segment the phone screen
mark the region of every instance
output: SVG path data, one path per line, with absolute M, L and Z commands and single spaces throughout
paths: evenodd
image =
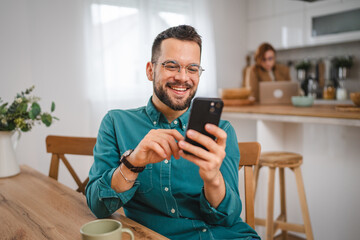
M 219 98 L 194 98 L 189 119 L 187 129 L 186 131 L 190 129 L 193 129 L 201 133 L 210 137 L 215 140 L 215 136 L 208 133 L 205 129 L 205 124 L 210 123 L 218 126 L 220 119 L 223 107 L 223 101 Z M 206 147 L 186 137 L 185 136 L 185 141 L 196 146 L 202 147 L 203 149 L 208 150 Z M 189 152 L 183 151 L 187 154 L 191 154 Z

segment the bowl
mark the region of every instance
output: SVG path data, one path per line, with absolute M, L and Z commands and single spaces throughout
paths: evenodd
M 226 89 L 222 89 L 221 94 L 221 98 L 226 99 L 248 99 L 251 93 L 250 89 L 246 88 L 224 88 Z
M 310 96 L 292 96 L 291 100 L 293 105 L 297 107 L 308 107 L 312 106 L 314 102 L 314 98 Z
M 353 102 L 356 106 L 360 107 L 360 92 L 352 92 L 354 93 L 350 93 L 350 97 Z

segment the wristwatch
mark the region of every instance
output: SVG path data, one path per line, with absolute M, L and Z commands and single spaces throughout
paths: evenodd
M 136 167 L 131 164 L 126 158 L 135 150 L 132 149 L 128 149 L 130 150 L 125 151 L 123 155 L 122 155 L 120 159 L 120 163 L 124 164 L 128 169 L 135 173 L 138 173 L 142 172 L 145 168 L 146 167 Z

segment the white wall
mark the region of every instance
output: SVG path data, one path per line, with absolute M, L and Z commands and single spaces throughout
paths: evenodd
M 7 101 L 12 101 L 15 94 L 35 84 L 34 95 L 42 97 L 40 104 L 45 110 L 50 108 L 51 101 L 55 101 L 57 107 L 54 114 L 61 119 L 49 128 L 42 126 L 37 126 L 29 132 L 22 135 L 16 154 L 20 164 L 26 164 L 48 175 L 51 154 L 46 154 L 45 139 L 48 134 L 60 135 L 85 136 L 96 137 L 97 132 L 102 116 L 94 115 L 94 111 L 106 113 L 107 106 L 92 106 L 84 87 L 86 80 L 84 22 L 85 17 L 84 0 L 30 0 L 13 0 L 11 1 L 0 1 L 0 96 Z M 246 1 L 229 0 L 227 1 L 209 0 L 210 13 L 214 18 L 214 28 L 217 59 L 217 78 L 219 87 L 235 87 L 240 86 L 241 76 L 241 66 L 245 65 L 244 61 L 246 41 L 245 35 L 246 25 Z M 85 178 L 91 165 L 92 159 L 82 160 L 82 158 L 76 158 L 81 159 L 74 167 L 84 169 L 80 172 L 80 178 Z M 60 169 L 59 180 L 72 187 L 76 185 L 67 172 Z
M 29 133 L 23 133 L 15 155 L 21 164 L 27 164 L 47 174 L 51 155 L 46 153 L 45 139 L 48 134 L 80 136 L 90 136 L 88 100 L 82 86 L 85 79 L 83 26 L 82 22 L 84 9 L 81 0 L 64 0 L 58 1 L 36 0 L 31 1 L 21 0 L 14 1 L 0 1 L 0 12 L 0 96 L 6 101 L 12 101 L 15 94 L 35 84 L 34 95 L 41 97 L 40 106 L 49 112 L 51 100 L 55 102 L 57 107 L 53 114 L 61 119 L 48 128 L 44 126 L 35 126 Z M 80 162 L 84 169 L 82 176 L 86 176 L 90 163 Z M 73 184 L 66 175 L 60 174 L 60 180 L 64 177 L 68 184 Z
M 214 27 L 216 50 L 217 79 L 218 87 L 221 88 L 227 88 L 240 87 L 242 79 L 242 68 L 246 65 L 245 61 L 245 57 L 247 53 L 246 47 L 247 41 L 246 33 L 247 29 L 247 15 L 246 11 L 247 7 L 247 1 L 229 0 L 225 1 L 215 0 L 210 0 L 210 4 L 212 9 L 212 15 L 214 23 Z

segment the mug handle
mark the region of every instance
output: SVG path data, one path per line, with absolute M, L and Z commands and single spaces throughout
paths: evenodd
M 131 240 L 134 240 L 135 239 L 134 236 L 133 232 L 128 228 L 122 228 L 122 232 L 127 233 L 131 236 Z

